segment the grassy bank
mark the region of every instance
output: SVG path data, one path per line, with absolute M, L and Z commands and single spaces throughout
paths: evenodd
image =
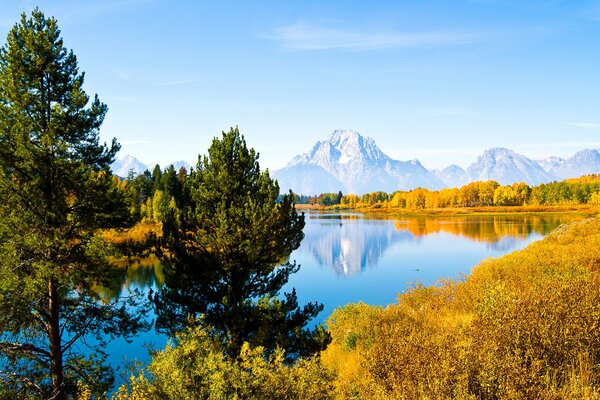
M 382 399 L 447 398 L 472 399 L 600 399 L 600 219 L 593 218 L 561 227 L 543 240 L 499 259 L 489 259 L 476 266 L 470 275 L 460 282 L 444 281 L 437 287 L 416 287 L 399 296 L 398 303 L 385 308 L 356 304 L 348 305 L 334 312 L 327 323 L 334 341 L 322 355 L 322 363 L 336 375 L 334 398 Z

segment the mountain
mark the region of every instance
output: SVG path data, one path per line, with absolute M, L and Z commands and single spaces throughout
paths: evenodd
M 571 157 L 565 160 L 557 157 L 551 157 L 540 163 L 546 171 L 563 179 L 574 178 L 584 175 L 600 173 L 600 154 L 597 150 L 591 149 L 585 149 L 576 153 Z
M 483 155 L 478 157 L 476 161 L 472 164 L 466 170 L 468 181 L 478 181 L 495 180 L 501 184 L 506 185 L 518 182 L 524 182 L 530 185 L 536 185 L 557 180 L 558 177 L 545 171 L 538 163 L 524 156 L 506 148 L 493 148 L 485 151 Z
M 130 170 L 133 170 L 137 175 L 147 170 L 152 171 L 156 164 L 144 164 L 136 158 L 127 154 L 120 154 L 111 165 L 111 171 L 116 175 L 120 177 L 127 177 Z M 189 173 L 191 165 L 185 161 L 181 160 L 161 166 L 162 172 L 172 164 L 177 172 L 183 166 Z
M 362 194 L 377 191 L 392 192 L 398 190 L 407 190 L 419 187 L 426 187 L 432 189 L 440 189 L 445 185 L 432 173 L 422 166 L 418 160 L 404 161 L 393 160 L 382 152 L 371 138 L 361 136 L 358 132 L 350 130 L 335 130 L 326 141 L 321 141 L 314 145 L 309 152 L 294 157 L 285 168 L 273 172 L 273 177 L 279 180 L 281 192 L 285 192 L 290 189 L 299 194 L 317 194 L 327 192 L 338 192 Z
M 288 166 L 273 173 L 273 177 L 278 180 L 281 192 L 286 192 L 291 188 L 295 193 L 304 194 L 309 194 L 332 193 L 340 191 L 344 186 L 339 180 L 319 166 L 314 164 L 299 164 Z
M 192 167 L 189 163 L 183 160 L 182 160 L 171 163 L 163 166 L 162 169 L 163 171 L 169 167 L 172 164 L 175 170 L 175 171 L 179 171 L 179 169 L 183 167 L 184 168 L 189 172 L 191 167 Z
M 440 171 L 434 171 L 435 175 L 448 187 L 460 187 L 468 183 L 468 177 L 465 170 L 464 170 L 458 165 L 453 164 Z
M 137 175 L 150 167 L 148 165 L 144 164 L 134 157 L 130 155 L 123 154 L 119 155 L 111 165 L 111 171 L 116 175 L 123 178 L 127 176 L 130 170 L 133 170 Z
M 537 163 L 546 171 L 552 174 L 554 174 L 553 170 L 554 171 L 558 168 L 565 163 L 566 160 L 558 157 L 552 156 L 542 160 L 536 160 Z

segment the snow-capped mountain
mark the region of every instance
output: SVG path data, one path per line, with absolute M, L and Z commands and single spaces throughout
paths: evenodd
M 327 140 L 318 142 L 309 152 L 297 156 L 283 169 L 274 171 L 273 175 L 279 182 L 281 192 L 291 189 L 296 193 L 307 194 L 315 194 L 327 192 L 336 192 L 340 190 L 345 193 L 354 193 L 361 194 L 376 191 L 392 192 L 398 190 L 407 190 L 419 187 L 426 187 L 432 189 L 438 189 L 444 187 L 443 183 L 432 173 L 422 166 L 418 160 L 404 161 L 393 160 L 382 152 L 371 138 L 361 136 L 358 132 L 350 130 L 335 130 Z
M 144 171 L 149 168 L 149 166 L 141 162 L 133 156 L 125 154 L 120 154 L 111 165 L 111 169 L 114 174 L 120 177 L 127 177 L 130 170 L 138 174 Z
M 445 168 L 440 171 L 434 171 L 435 175 L 448 187 L 460 187 L 468 183 L 468 177 L 465 170 L 457 165 L 453 164 Z
M 169 167 L 172 164 L 175 170 L 175 171 L 179 171 L 179 169 L 183 167 L 184 168 L 189 172 L 191 167 L 192 167 L 189 163 L 183 160 L 182 160 L 171 163 L 163 166 L 162 169 L 163 171 Z
M 536 160 L 537 163 L 546 171 L 550 173 L 554 174 L 553 171 L 554 171 L 562 165 L 564 164 L 566 160 L 562 158 L 554 156 L 552 156 L 542 160 Z
M 546 171 L 563 179 L 574 178 L 584 175 L 600 173 L 600 152 L 594 149 L 585 149 L 576 153 L 571 157 L 565 160 L 557 157 L 550 157 L 539 163 Z
M 517 182 L 524 182 L 530 185 L 536 185 L 557 180 L 557 176 L 551 174 L 546 171 L 537 163 L 524 156 L 506 148 L 493 148 L 485 151 L 483 155 L 478 157 L 476 161 L 468 167 L 466 171 L 469 181 L 479 181 L 494 180 L 503 185 L 507 185 Z
M 156 164 L 145 164 L 133 156 L 126 154 L 120 154 L 111 165 L 111 170 L 113 174 L 123 178 L 128 176 L 129 172 L 131 170 L 138 175 L 148 169 L 151 173 Z M 177 172 L 181 167 L 185 167 L 188 172 L 190 171 L 191 165 L 183 160 L 161 166 L 162 172 L 172 164 Z
M 332 193 L 342 190 L 344 186 L 338 179 L 318 165 L 312 164 L 298 164 L 287 166 L 273 173 L 273 177 L 278 180 L 280 188 L 280 192 L 286 192 L 291 189 L 297 193 L 302 194 L 309 194 Z
M 355 193 L 359 195 L 376 191 L 384 191 L 390 193 L 399 190 L 408 190 L 419 187 L 435 190 L 445 187 L 459 187 L 474 181 L 495 180 L 504 185 L 520 182 L 524 182 L 531 186 L 553 181 L 600 173 L 600 151 L 593 149 L 581 150 L 568 159 L 553 157 L 535 161 L 506 148 L 490 148 L 464 171 L 459 165 L 451 165 L 441 170 L 430 171 L 423 167 L 418 160 L 402 161 L 393 160 L 380 150 L 372 138 L 362 136 L 357 132 L 350 130 L 336 130 L 326 140 L 316 143 L 309 152 L 294 157 L 285 168 L 273 171 L 271 176 L 279 181 L 280 192 L 284 193 L 291 189 L 296 193 L 310 195 L 331 192 Z M 130 155 L 120 154 L 111 165 L 112 174 L 126 178 L 130 170 L 138 174 L 148 170 L 152 172 L 155 164 L 146 164 Z M 163 171 L 172 164 L 177 172 L 182 166 L 188 171 L 194 167 L 185 161 L 179 161 L 161 166 Z

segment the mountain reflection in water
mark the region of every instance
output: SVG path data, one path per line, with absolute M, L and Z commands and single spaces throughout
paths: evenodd
M 306 214 L 305 237 L 299 251 L 312 255 L 318 264 L 329 269 L 339 276 L 356 276 L 367 269 L 376 267 L 387 249 L 399 243 L 414 242 L 419 243 L 425 236 L 447 234 L 476 242 L 484 243 L 489 250 L 499 252 L 507 252 L 517 248 L 520 241 L 528 238 L 533 234 L 544 236 L 562 223 L 567 222 L 573 218 L 559 215 L 541 216 L 523 216 L 515 215 L 489 216 L 423 217 L 388 219 L 375 219 L 357 214 Z
M 355 214 L 324 214 L 310 213 L 306 215 L 305 237 L 300 246 L 290 257 L 302 266 L 292 277 L 282 292 L 297 290 L 300 305 L 314 300 L 323 303 L 325 308 L 311 324 L 323 323 L 336 307 L 360 301 L 375 305 L 384 305 L 394 302 L 397 294 L 403 292 L 411 283 L 434 284 L 438 279 L 453 278 L 462 273 L 468 273 L 472 267 L 486 257 L 499 256 L 515 249 L 523 248 L 529 243 L 542 237 L 561 224 L 583 218 L 571 215 L 432 217 L 410 218 L 377 218 Z M 135 289 L 140 289 L 146 298 L 150 290 L 158 290 L 164 283 L 163 267 L 156 256 L 151 255 L 140 260 L 125 261 L 116 268 L 117 275 L 109 285 L 97 288 L 105 299 L 125 295 Z M 114 367 L 122 367 L 132 360 L 149 361 L 147 346 L 159 349 L 165 347 L 167 336 L 152 330 L 139 334 L 130 344 L 123 339 L 112 340 L 106 349 L 110 356 L 108 362 Z M 152 311 L 145 316 L 150 321 L 156 317 Z M 128 372 L 117 383 L 127 383 Z
M 337 276 L 357 276 L 366 270 L 376 268 L 389 249 L 402 244 L 411 243 L 418 246 L 426 237 L 446 235 L 472 242 L 483 243 L 491 253 L 500 255 L 518 248 L 525 241 L 532 240 L 532 234 L 538 238 L 546 235 L 561 224 L 580 218 L 572 215 L 532 215 L 472 216 L 393 218 L 380 218 L 351 213 L 328 214 L 308 213 L 306 217 L 305 236 L 300 247 L 292 257 L 299 253 L 310 255 L 319 266 L 330 270 Z M 159 259 L 154 254 L 141 259 L 125 261 L 123 265 L 119 265 L 119 272 L 109 285 L 97 288 L 105 298 L 115 298 L 133 288 L 148 289 L 161 287 L 164 281 L 163 269 Z

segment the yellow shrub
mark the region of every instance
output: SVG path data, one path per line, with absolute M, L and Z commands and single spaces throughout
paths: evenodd
M 336 310 L 328 322 L 333 342 L 323 354 L 323 364 L 336 373 L 335 398 L 444 399 L 598 399 L 600 393 L 600 219 L 588 219 L 557 230 L 543 240 L 502 258 L 485 260 L 460 282 L 446 281 L 435 287 L 414 287 L 399 297 L 398 304 L 384 308 L 355 304 Z

